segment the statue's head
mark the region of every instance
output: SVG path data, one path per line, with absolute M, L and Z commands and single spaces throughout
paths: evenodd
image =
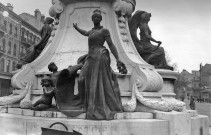
M 51 62 L 48 66 L 49 71 L 51 72 L 55 72 L 59 69 L 58 68 L 54 62 Z
M 52 24 L 54 21 L 54 19 L 50 17 L 46 17 L 44 23 L 45 24 Z
M 93 23 L 100 23 L 102 19 L 101 11 L 99 9 L 95 9 L 93 12 L 92 19 Z
M 44 77 L 41 81 L 42 88 L 43 87 L 50 87 L 54 86 L 53 81 L 50 77 Z
M 143 21 L 147 22 L 150 21 L 151 13 L 147 13 L 146 11 L 137 10 L 139 11 L 136 11 L 132 18 L 136 20 L 138 22 L 145 22 Z
M 143 17 L 143 20 L 147 22 L 150 21 L 151 13 L 148 13 L 146 12 L 142 14 L 141 17 L 142 19 Z

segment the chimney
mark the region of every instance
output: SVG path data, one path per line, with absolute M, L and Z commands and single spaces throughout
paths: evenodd
M 6 7 L 10 10 L 13 11 L 13 5 L 9 3 L 8 2 Z
M 41 16 L 41 22 L 44 23 L 45 17 L 45 15 L 43 13 Z
M 41 21 L 41 11 L 40 13 L 39 9 L 36 9 L 34 12 L 35 19 L 38 19 L 36 20 Z

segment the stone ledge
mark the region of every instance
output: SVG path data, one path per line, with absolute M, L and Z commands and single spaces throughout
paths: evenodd
M 174 111 L 168 112 L 155 111 L 155 118 L 158 119 L 165 120 L 169 121 L 169 126 L 170 134 L 168 135 L 192 135 L 191 132 L 191 117 L 185 112 L 178 112 Z
M 77 119 L 85 119 L 87 114 L 83 113 L 75 117 L 69 117 L 61 112 L 55 111 L 36 111 L 28 109 L 14 108 L 8 108 L 8 112 L 6 113 L 11 114 L 26 116 L 39 117 L 56 118 L 60 118 Z M 153 119 L 153 115 L 152 113 L 138 112 L 125 112 L 121 113 L 117 113 L 114 118 L 114 119 L 118 120 L 123 119 Z
M 23 110 L 19 108 L 8 108 L 8 113 L 11 114 L 22 115 Z
M 35 95 L 39 95 L 43 94 L 43 90 L 33 90 L 32 89 L 31 94 Z M 26 90 L 13 90 L 13 94 L 20 94 L 24 92 Z
M 68 131 L 72 132 L 70 131 L 73 129 L 81 133 L 84 135 L 141 135 L 154 135 L 169 135 L 169 128 L 168 121 L 163 120 L 149 119 L 131 119 L 125 120 L 127 119 L 115 120 L 108 120 L 110 121 L 104 120 L 101 121 L 97 120 L 89 120 L 77 119 L 55 118 L 50 118 L 34 117 L 17 115 L 7 114 L 6 113 L 2 114 L 0 112 L 0 120 L 1 118 L 0 125 L 1 129 L 0 131 L 0 135 L 5 135 L 12 134 L 23 135 L 30 134 L 30 135 L 34 134 L 38 135 L 42 134 L 41 127 L 48 128 L 52 123 L 59 122 L 63 123 L 68 127 Z M 57 130 L 63 130 L 63 127 L 57 126 L 59 127 L 56 127 Z
M 198 114 L 196 110 L 185 110 L 185 112 L 186 112 L 191 116 L 189 117 L 194 117 L 198 116 Z
M 8 112 L 8 108 L 5 106 L 0 106 L 0 113 L 7 113 Z
M 130 112 L 132 113 L 128 112 L 123 112 L 125 113 L 118 113 L 116 114 L 114 119 L 153 119 L 153 114 L 151 113 L 137 112 Z

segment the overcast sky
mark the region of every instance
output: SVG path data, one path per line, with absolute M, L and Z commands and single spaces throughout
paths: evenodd
M 199 70 L 199 64 L 202 62 L 203 65 L 207 63 L 211 64 L 211 4 L 211 0 L 136 0 L 137 2 L 136 10 L 143 10 L 152 13 L 152 17 L 149 25 L 152 31 L 152 35 L 155 39 L 163 42 L 162 46 L 163 46 L 166 51 L 171 59 L 172 63 L 177 63 L 179 70 L 186 69 L 189 71 L 194 70 Z M 0 0 L 0 2 L 4 4 L 9 3 L 13 4 L 14 8 L 14 12 L 18 14 L 25 12 L 32 14 L 34 14 L 34 10 L 38 8 L 45 16 L 49 16 L 48 11 L 51 5 L 51 0 Z

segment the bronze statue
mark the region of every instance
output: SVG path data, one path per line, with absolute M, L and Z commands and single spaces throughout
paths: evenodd
M 21 63 L 17 64 L 17 67 L 18 69 L 22 67 L 23 64 L 32 62 L 33 61 L 37 58 L 45 47 L 48 42 L 49 37 L 50 38 L 52 30 L 52 27 L 54 19 L 49 17 L 46 17 L 45 22 L 44 20 L 44 25 L 41 30 L 40 33 L 41 39 L 39 43 L 31 48 L 29 48 L 29 52 L 24 56 L 20 59 L 25 63 Z
M 105 41 L 107 42 L 109 47 L 111 51 L 115 57 L 118 65 L 124 65 L 119 59 L 118 53 L 116 48 L 112 42 L 109 30 L 100 25 L 102 19 L 101 10 L 97 9 L 93 11 L 92 20 L 94 24 L 94 28 L 88 31 L 83 30 L 78 27 L 76 23 L 73 24 L 74 28 L 83 35 L 88 37 L 88 55 L 79 75 L 78 87 L 79 93 L 80 93 L 84 103 L 84 107 L 86 111 L 86 115 L 87 119 L 109 120 L 114 118 L 115 113 L 122 112 L 122 104 L 120 96 L 120 92 L 116 76 L 114 72 L 110 66 L 110 60 L 109 51 L 103 46 Z M 126 68 L 120 66 L 119 69 Z
M 43 94 L 41 98 L 32 105 L 34 106 L 30 109 L 35 110 L 44 110 L 50 108 L 51 108 L 52 104 L 52 99 L 54 96 L 54 92 L 55 88 L 52 80 L 50 77 L 45 77 L 47 78 L 43 78 L 41 82 L 41 84 L 43 88 Z
M 163 47 L 160 47 L 160 46 L 162 42 L 154 39 L 151 34 L 152 33 L 148 25 L 149 20 L 150 22 L 151 13 L 146 13 L 148 12 L 138 10 L 129 20 L 129 24 L 130 32 L 132 38 L 138 52 L 143 59 L 148 63 L 155 66 L 155 68 L 168 69 L 173 70 L 173 67 L 169 66 L 166 61 L 165 54 Z M 140 41 L 137 36 L 137 31 L 138 27 L 140 30 Z M 156 46 L 151 43 L 151 41 L 157 43 L 158 45 Z
M 44 110 L 50 108 L 51 108 L 52 104 L 52 100 L 53 96 L 55 98 L 56 85 L 56 81 L 58 77 L 59 73 L 57 70 L 58 70 L 58 68 L 54 62 L 51 62 L 48 66 L 49 71 L 53 73 L 50 77 L 46 77 L 41 80 L 41 84 L 43 88 L 43 94 L 40 99 L 33 104 L 32 110 Z

